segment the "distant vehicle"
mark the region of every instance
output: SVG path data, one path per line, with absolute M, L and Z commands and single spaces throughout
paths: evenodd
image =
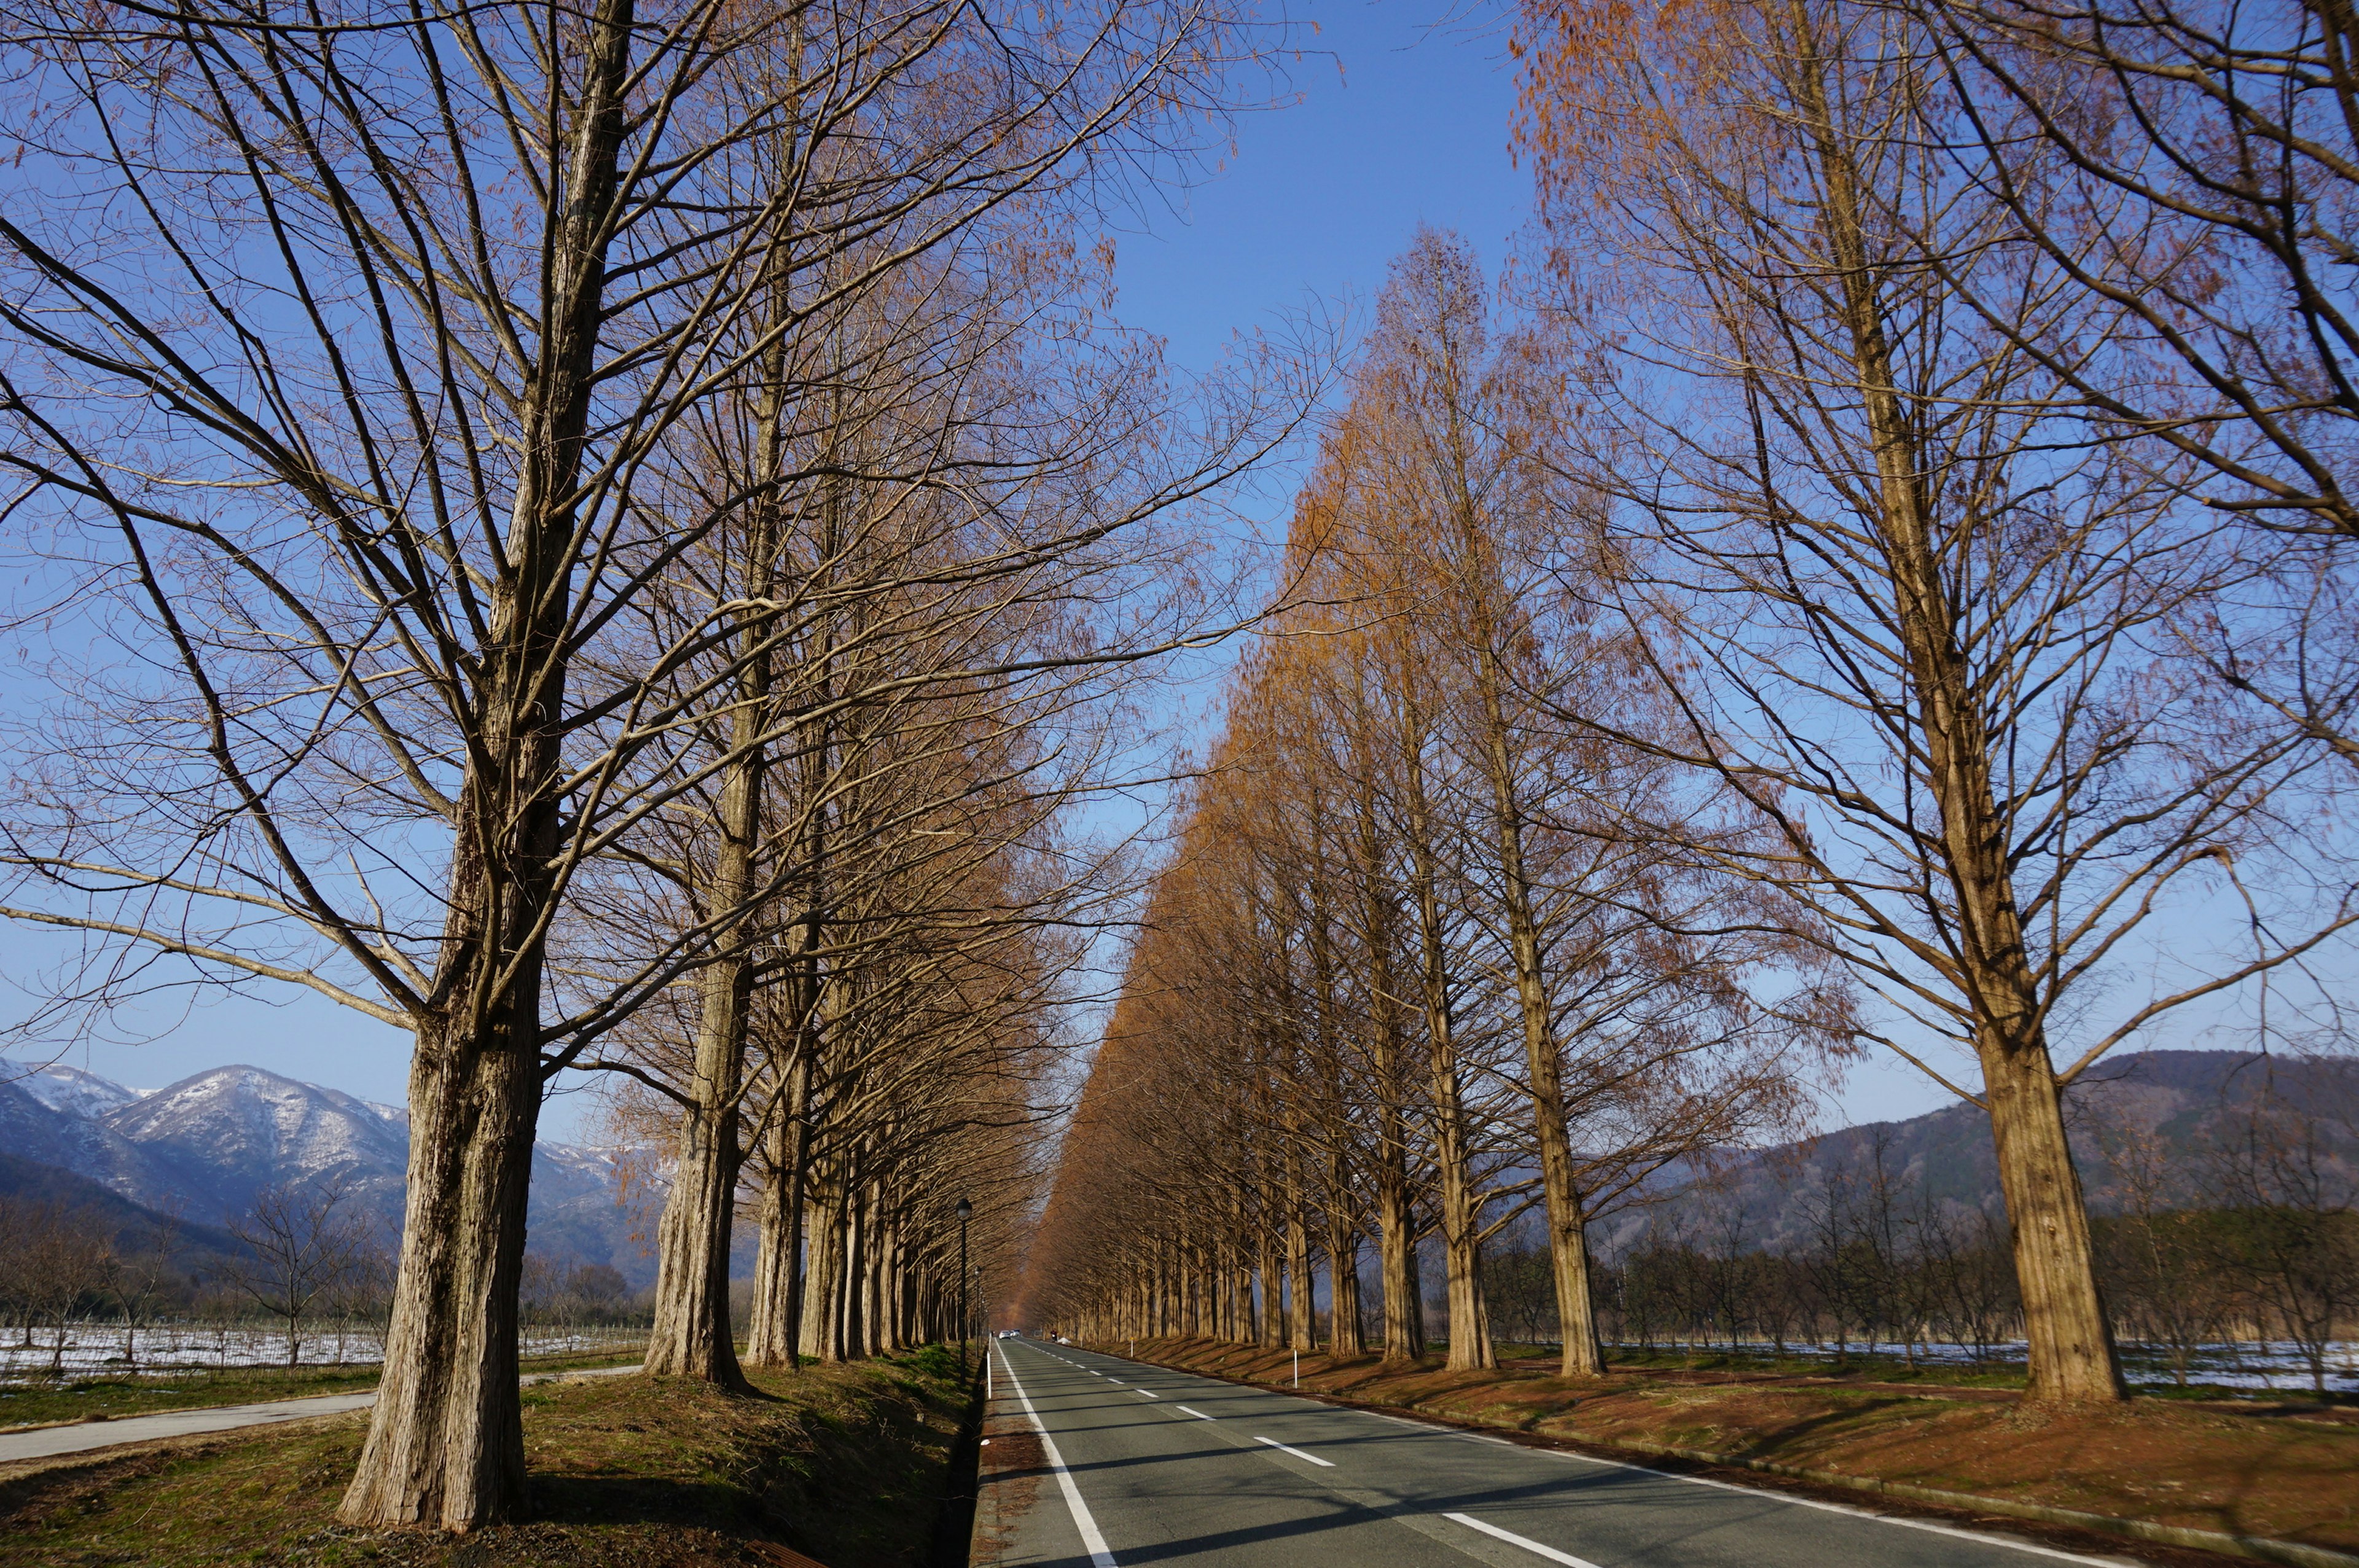
M 997 1337 L 1003 1339 L 1021 1336 L 1021 1331 L 1010 1329 L 998 1332 Z

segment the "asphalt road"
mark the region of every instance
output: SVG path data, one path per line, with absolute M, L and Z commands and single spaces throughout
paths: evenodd
M 1036 1476 L 1013 1472 L 1023 1502 L 1000 1513 L 996 1568 L 1121 1568 L 1175 1563 L 1237 1568 L 1464 1568 L 1469 1561 L 1510 1568 L 2030 1568 L 2038 1561 L 2121 1563 L 1797 1497 L 1657 1472 L 1208 1379 L 1063 1346 L 995 1341 L 994 1423 L 1006 1433 L 1027 1414 L 1043 1435 Z

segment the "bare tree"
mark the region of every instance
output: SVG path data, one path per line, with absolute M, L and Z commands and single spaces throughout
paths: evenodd
M 364 1217 L 346 1209 L 347 1190 L 340 1183 L 330 1181 L 260 1189 L 245 1212 L 225 1227 L 241 1249 L 223 1254 L 215 1266 L 217 1275 L 284 1325 L 287 1367 L 300 1363 L 303 1324 L 322 1303 L 332 1301 L 349 1285 L 371 1251 L 371 1230 Z
M 2184 506 L 2186 476 L 2060 414 L 2056 373 L 2025 341 L 2091 353 L 2105 325 L 2077 291 L 2049 287 L 2005 201 L 1956 185 L 1941 148 L 1954 133 L 1911 22 L 1889 8 L 1781 2 L 1710 6 L 1672 24 L 1612 19 L 1600 49 L 1575 18 L 1532 17 L 1547 63 L 1534 78 L 1535 144 L 1552 171 L 1563 317 L 1593 409 L 1567 460 L 1625 557 L 1600 596 L 1645 632 L 1641 649 L 1689 738 L 1657 745 L 1749 802 L 1777 832 L 1726 863 L 1800 902 L 1886 1010 L 1861 1030 L 1990 1109 L 2029 1338 L 2034 1398 L 2114 1400 L 2121 1390 L 2059 1095 L 2089 1064 L 2189 1004 L 2284 971 L 2359 916 L 2349 877 L 2332 854 L 2293 855 L 2320 756 L 2280 724 L 2222 710 L 2215 686 L 2188 660 L 2156 657 L 2147 633 L 2217 611 L 2251 571 L 2218 524 Z M 2156 938 L 2157 915 L 2204 903 L 2226 912 L 2212 946 Z M 2142 952 L 2164 961 L 2149 989 L 2096 1011 L 2108 977 Z M 1979 1065 L 1980 1087 L 1959 1084 L 1936 1057 L 1949 1041 Z M 1994 300 L 2013 312 L 2005 331 L 1986 318 Z
M 53 565 L 35 605 L 135 654 L 122 664 L 69 659 L 9 815 L 21 893 L 8 913 L 102 937 L 81 1001 L 159 980 L 304 985 L 415 1035 L 408 1203 L 383 1391 L 344 1514 L 351 1522 L 479 1525 L 508 1515 L 522 1497 L 515 1310 L 532 1135 L 544 1081 L 650 999 L 730 949 L 746 911 L 721 906 L 556 1007 L 546 962 L 574 879 L 689 780 L 720 778 L 740 753 L 697 754 L 682 725 L 759 647 L 736 581 L 712 613 L 650 649 L 633 612 L 700 545 L 770 500 L 757 486 L 685 505 L 699 449 L 679 436 L 694 408 L 749 391 L 821 426 L 830 366 L 774 351 L 1027 192 L 1103 195 L 1186 153 L 1196 124 L 1231 105 L 1230 70 L 1260 46 L 1226 9 L 1114 0 L 1087 13 L 965 6 L 741 8 L 693 0 L 659 11 L 606 0 L 558 23 L 533 5 L 257 13 L 217 6 L 161 20 L 36 4 L 9 14 L 5 70 L 27 114 L 10 126 L 14 202 L 5 242 L 9 514 Z
M 123 1358 L 126 1364 L 136 1364 L 136 1334 L 152 1321 L 159 1305 L 186 1281 L 176 1255 L 180 1247 L 183 1220 L 178 1206 L 165 1205 L 152 1209 L 143 1224 L 117 1238 L 104 1259 L 105 1291 L 122 1314 L 124 1325 Z
M 50 1373 L 60 1372 L 73 1317 L 104 1288 L 114 1250 L 103 1221 L 94 1214 L 57 1204 L 0 1197 L 0 1300 L 8 1301 L 22 1316 L 25 1346 L 31 1347 L 36 1326 L 48 1325 L 51 1334 Z

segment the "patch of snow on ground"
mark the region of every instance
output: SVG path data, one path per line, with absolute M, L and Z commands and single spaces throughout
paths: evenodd
M 2295 1393 L 2312 1390 L 2310 1364 L 2292 1342 L 2221 1342 L 2202 1346 L 2189 1357 L 2188 1379 L 2190 1385 Z M 2126 1379 L 2136 1388 L 2165 1388 L 2175 1383 L 2166 1347 L 2125 1341 L 2119 1346 Z M 2326 1382 L 2329 1392 L 2359 1393 L 2359 1341 L 2332 1341 L 2326 1356 Z M 1939 1343 L 1915 1348 L 1918 1360 L 1948 1365 L 1973 1365 L 1978 1359 L 1969 1347 Z M 1994 1366 L 2022 1365 L 2027 1348 L 2022 1340 L 1995 1343 L 1981 1359 Z M 1834 1357 L 1839 1352 L 1834 1345 L 1788 1344 L 1786 1356 Z M 1871 1346 L 1856 1342 L 1848 1348 L 1854 1353 L 1900 1358 L 1903 1348 L 1888 1341 Z M 1769 1345 L 1746 1343 L 1736 1353 L 1766 1356 L 1775 1353 Z M 1710 1353 L 1725 1347 L 1710 1345 L 1682 1347 Z
M 125 1335 L 120 1325 L 87 1324 L 70 1325 L 60 1358 L 50 1329 L 37 1329 L 28 1346 L 23 1328 L 10 1327 L 0 1348 L 0 1385 L 47 1379 L 55 1357 L 68 1377 L 117 1375 L 131 1371 L 194 1373 L 232 1368 L 284 1366 L 288 1357 L 284 1329 L 249 1325 L 218 1325 L 192 1323 L 163 1325 L 141 1330 L 135 1339 L 136 1360 L 124 1359 Z M 641 1349 L 647 1331 L 625 1325 L 590 1325 L 569 1329 L 527 1328 L 521 1338 L 525 1357 L 617 1354 Z M 300 1336 L 299 1366 L 372 1366 L 382 1360 L 382 1343 L 374 1325 L 355 1325 L 344 1329 L 332 1323 L 305 1325 Z

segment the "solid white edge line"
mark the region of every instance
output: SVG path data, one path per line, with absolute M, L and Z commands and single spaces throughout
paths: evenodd
M 1292 1447 L 1267 1437 L 1256 1434 L 1256 1441 L 1321 1467 L 1335 1467 L 1333 1463 Z
M 1968 1530 L 1935 1522 L 1875 1512 L 1861 1508 L 1775 1490 L 1690 1476 L 1560 1450 L 1526 1448 L 1499 1438 L 1476 1437 L 1483 1441 L 1520 1448 L 1528 1453 L 1554 1454 L 1564 1459 L 1736 1493 L 1740 1495 L 1851 1516 L 1864 1519 L 1938 1533 L 2060 1561 L 2113 1568 L 2113 1561 L 2063 1551 L 2020 1540 L 2001 1531 Z M 1355 1412 L 1428 1433 L 1471 1436 L 1461 1430 L 1371 1411 Z M 1453 1514 L 1446 1516 L 1563 1561 L 1580 1563 L 1468 1517 Z M 1332 1464 L 1265 1438 L 1258 1440 L 1332 1468 Z M 1184 1406 L 1177 1407 L 1202 1420 L 1215 1419 Z M 1283 1396 L 1286 1390 L 1271 1390 Z
M 1185 1405 L 1178 1405 L 1174 1408 L 1200 1420 L 1212 1421 L 1217 1419 Z
M 1002 1361 L 1018 1400 L 1040 1436 L 1044 1452 L 1055 1473 L 1070 1511 L 1086 1551 L 1090 1553 L 1093 1568 L 1118 1568 L 1053 1440 L 1022 1387 L 1010 1361 L 1003 1355 Z
M 1442 1517 L 1527 1551 L 1569 1568 L 1597 1568 L 1596 1564 L 1581 1558 L 1548 1546 L 1464 1513 L 1450 1511 Z
M 1965 1530 L 1936 1522 L 1876 1512 L 1864 1508 L 1756 1487 L 1685 1475 L 1560 1450 L 1528 1450 L 1594 1465 L 1620 1469 L 1787 1504 L 1844 1515 L 1869 1521 L 1920 1530 L 2066 1562 L 2113 1568 L 2118 1560 L 2094 1557 L 2039 1545 L 2000 1531 Z

